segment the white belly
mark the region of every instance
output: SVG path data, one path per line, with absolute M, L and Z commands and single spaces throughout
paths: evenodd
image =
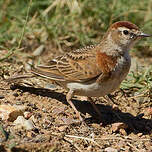
M 95 97 L 100 97 L 110 93 L 116 90 L 119 86 L 121 82 L 119 82 L 121 81 L 117 79 L 113 79 L 108 81 L 98 84 L 100 83 L 95 82 L 90 84 L 84 84 L 78 83 L 72 82 L 74 83 L 69 83 L 67 84 L 67 88 L 69 88 L 69 89 L 74 91 L 74 94 L 82 96 Z

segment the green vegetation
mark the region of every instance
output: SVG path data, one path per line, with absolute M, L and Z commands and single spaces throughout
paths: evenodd
M 51 43 L 60 51 L 65 51 L 65 48 L 77 48 L 92 44 L 98 43 L 110 24 L 116 21 L 123 20 L 128 20 L 136 24 L 140 27 L 147 33 L 152 33 L 152 1 L 150 0 L 138 1 L 140 0 L 89 0 L 13 0 L 15 1 L 7 0 L 1 0 L 0 3 L 1 8 L 0 13 L 0 48 L 9 50 L 9 54 L 4 57 L 7 58 L 11 56 L 14 51 L 18 50 L 23 47 L 26 40 L 32 37 L 36 40 L 38 44 L 44 44 Z M 143 86 L 138 88 L 152 88 L 151 85 L 152 82 L 150 68 L 149 71 L 143 71 L 143 73 L 132 74 L 131 79 L 125 81 L 129 84 L 124 87 L 136 87 L 128 85 L 133 81 L 133 85 L 139 84 Z M 140 41 L 134 50 L 137 55 L 152 55 L 152 46 L 151 39 L 147 39 Z M 1 61 L 4 60 L 0 57 Z
M 99 41 L 101 37 L 111 23 L 115 21 L 122 20 L 128 20 L 138 25 L 147 32 L 151 34 L 152 20 L 152 1 L 150 0 L 139 1 L 139 0 L 102 0 L 95 0 L 93 1 L 87 0 L 31 0 L 31 5 L 29 0 L 17 0 L 13 1 L 9 0 L 1 0 L 0 3 L 1 8 L 0 17 L 0 26 L 1 24 L 0 33 L 0 42 L 1 46 L 6 46 L 10 43 L 13 43 L 13 46 L 18 43 L 24 26 L 26 21 L 28 8 L 30 7 L 28 19 L 27 24 L 25 28 L 25 34 L 32 33 L 36 36 L 36 33 L 42 32 L 47 32 L 47 36 L 45 40 L 49 40 L 55 42 L 53 43 L 59 47 L 62 47 L 62 45 L 77 46 L 81 45 L 85 45 Z M 37 39 L 41 41 L 40 35 L 38 34 Z M 145 44 L 140 43 L 140 45 L 145 46 Z M 149 42 L 148 46 L 151 45 Z
M 147 96 L 151 98 L 152 96 L 152 66 L 148 66 L 150 67 L 140 69 L 134 72 L 132 71 L 128 74 L 128 78 L 122 82 L 124 83 L 121 84 L 121 88 L 124 89 L 133 89 L 134 92 L 136 92 L 137 96 L 140 95 Z

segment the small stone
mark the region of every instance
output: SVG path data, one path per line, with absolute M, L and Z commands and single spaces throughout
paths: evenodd
M 65 131 L 67 128 L 67 126 L 61 126 L 57 128 L 59 129 L 58 130 L 61 132 Z
M 152 106 L 151 108 L 147 108 L 145 111 L 146 115 L 151 116 L 152 116 Z
M 57 86 L 53 84 L 47 84 L 46 83 L 45 88 L 53 90 L 56 90 L 57 88 Z
M 16 105 L 22 105 L 24 103 L 21 101 L 16 101 Z
M 88 145 L 87 151 L 92 151 L 93 149 L 92 145 L 90 145 L 89 147 Z
M 15 106 L 7 105 L 0 105 L 0 116 L 2 119 L 3 120 L 7 120 L 11 122 L 13 122 L 18 116 L 22 116 L 23 114 L 23 110 L 24 112 L 25 108 L 24 106 L 19 106 L 13 105 Z
M 5 141 L 4 139 L 0 138 L 0 144 Z
M 105 152 L 118 152 L 118 150 L 110 147 L 106 147 L 108 148 L 105 148 Z
M 90 118 L 90 114 L 88 113 L 86 113 L 85 118 L 85 119 Z
M 47 110 L 44 108 L 42 108 L 42 111 L 45 113 L 47 113 Z
M 24 123 L 25 129 L 30 130 L 34 129 L 34 125 L 32 121 L 30 120 L 26 120 Z
M 16 120 L 14 122 L 15 125 L 22 124 L 24 124 L 24 122 L 26 119 L 22 116 L 18 116 Z
M 2 95 L 0 95 L 0 99 L 4 99 L 5 97 Z
M 32 138 L 36 136 L 36 134 L 32 131 L 28 131 L 27 133 L 27 137 Z
M 140 137 L 144 134 L 142 133 L 138 133 L 137 136 Z
M 119 107 L 115 104 L 113 104 L 112 109 L 116 111 L 119 111 Z
M 27 132 L 27 137 L 32 138 L 33 137 L 33 133 L 31 132 Z
M 33 53 L 33 56 L 37 56 L 41 55 L 44 50 L 44 45 L 40 45 Z
M 84 96 L 80 96 L 80 101 L 87 101 L 88 99 L 88 97 Z
M 119 131 L 121 129 L 125 129 L 129 127 L 124 123 L 120 122 L 118 123 L 116 123 L 112 124 L 112 131 L 115 132 Z
M 31 120 L 27 120 L 22 116 L 18 116 L 16 120 L 14 121 L 14 125 L 18 128 L 22 128 L 22 127 L 26 129 L 26 130 L 30 130 L 34 129 L 34 125 L 32 121 Z
M 30 61 L 29 59 L 25 65 L 25 69 L 26 71 L 30 71 L 33 64 L 33 60 L 30 59 Z
M 24 112 L 24 116 L 27 120 L 28 119 L 32 116 L 32 113 L 30 112 L 26 112 L 28 111 Z
M 101 128 L 100 124 L 94 123 L 92 125 L 93 128 Z
M 122 135 L 127 136 L 127 134 L 125 130 L 124 129 L 120 129 L 119 131 Z
M 137 139 L 138 138 L 137 134 L 132 133 L 128 136 L 132 139 Z

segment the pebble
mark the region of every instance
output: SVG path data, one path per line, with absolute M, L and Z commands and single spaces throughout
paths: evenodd
M 67 126 L 61 126 L 57 128 L 59 129 L 58 130 L 61 132 L 65 131 L 67 128 Z
M 0 143 L 4 142 L 4 139 L 0 138 Z
M 105 148 L 105 152 L 118 152 L 118 150 L 110 147 L 106 147 L 108 148 Z
M 127 136 L 127 131 L 126 133 L 125 129 L 120 129 L 119 131 L 122 135 Z
M 24 116 L 27 120 L 28 119 L 32 116 L 32 113 L 27 111 L 25 113 L 24 111 Z
M 26 120 L 24 123 L 25 129 L 30 130 L 34 129 L 34 125 L 32 121 L 30 120 Z
M 138 133 L 137 136 L 140 137 L 144 134 L 142 133 Z
M 14 122 L 15 125 L 22 124 L 23 124 L 26 119 L 22 116 L 18 116 L 16 120 Z
M 89 147 L 88 145 L 87 151 L 92 151 L 93 149 L 92 145 L 90 145 Z
M 111 128 L 113 132 L 116 132 L 120 130 L 121 129 L 125 129 L 129 127 L 124 123 L 120 122 L 112 124 L 112 128 Z
M 0 95 L 0 99 L 4 99 L 5 97 L 2 95 Z
M 18 116 L 16 120 L 14 122 L 14 126 L 15 124 L 16 128 L 22 128 L 22 127 L 26 129 L 26 130 L 30 130 L 34 129 L 34 125 L 32 121 L 31 120 L 27 120 L 22 116 Z
M 32 64 L 33 66 L 33 61 L 31 59 L 28 61 L 27 62 L 25 65 L 25 69 L 26 71 L 30 71 L 31 69 Z
M 47 113 L 47 110 L 44 108 L 42 108 L 42 111 L 45 113 Z
M 47 84 L 46 83 L 45 88 L 53 90 L 56 90 L 57 88 L 57 86 L 53 84 Z
M 118 105 L 114 104 L 113 103 L 112 109 L 116 111 L 119 111 L 119 109 Z
M 31 138 L 35 136 L 34 135 L 32 132 L 27 132 L 27 137 Z
M 40 45 L 33 53 L 33 56 L 37 56 L 41 55 L 44 50 L 44 45 Z
M 23 101 L 16 101 L 16 103 L 14 104 L 18 105 L 22 105 L 23 103 Z
M 146 115 L 151 116 L 152 116 L 152 108 L 146 108 L 145 111 Z

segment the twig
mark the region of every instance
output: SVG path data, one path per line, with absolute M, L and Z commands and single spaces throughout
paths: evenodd
M 128 145 L 133 148 L 136 152 L 140 152 L 140 150 L 138 149 L 130 143 L 128 141 L 127 143 Z
M 64 137 L 65 142 L 66 141 L 76 148 L 79 152 L 84 152 L 76 145 L 78 144 L 74 144 L 73 141 L 69 140 Z
M 147 139 L 143 138 L 145 139 L 139 138 L 141 139 L 135 138 L 131 138 L 127 136 L 125 138 L 117 137 L 110 136 L 108 137 L 95 138 L 95 140 L 118 140 L 129 141 L 133 140 L 134 141 L 140 140 L 141 141 L 148 141 L 152 139 Z
M 101 147 L 94 139 L 85 137 L 78 136 L 70 135 L 65 135 L 66 137 L 73 138 L 81 139 L 86 140 L 92 142 L 96 145 L 101 148 Z
M 42 15 L 45 16 L 49 13 L 49 11 L 59 3 L 59 0 L 54 1 L 48 8 L 47 8 L 43 11 Z
M 93 142 L 95 142 L 95 140 L 125 140 L 123 141 L 129 140 L 127 141 L 133 140 L 137 141 L 138 140 L 144 141 L 148 141 L 152 139 L 144 139 L 146 138 L 143 139 L 139 138 L 141 139 L 135 138 L 134 139 L 127 136 L 125 138 L 117 137 L 112 136 L 106 137 L 105 136 L 100 138 L 93 138 L 95 139 L 85 137 L 70 135 L 65 135 L 66 137 L 73 138 L 81 139 Z

